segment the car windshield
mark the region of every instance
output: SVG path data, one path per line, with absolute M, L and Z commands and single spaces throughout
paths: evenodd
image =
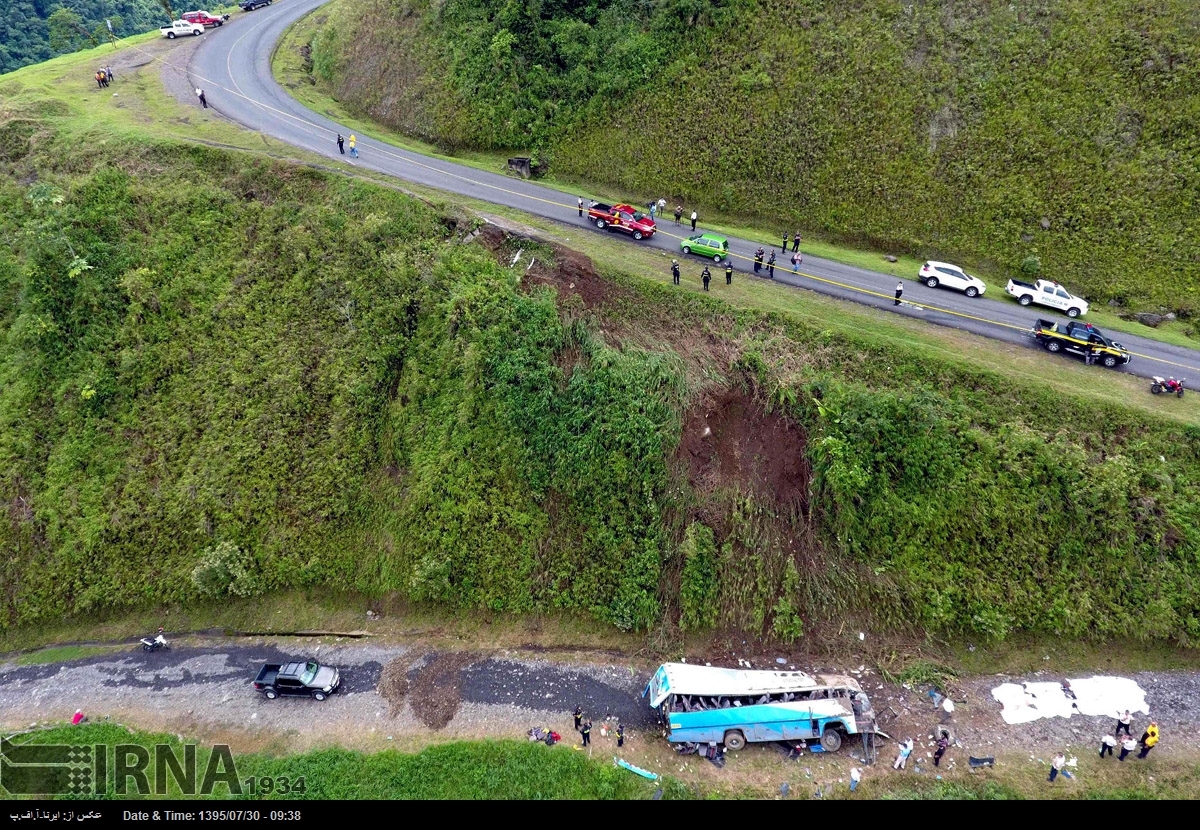
M 310 684 L 314 681 L 319 669 L 319 665 L 315 661 L 311 661 L 306 664 L 305 669 L 301 677 L 301 682 L 306 685 Z
M 639 221 L 645 218 L 645 215 L 639 211 L 636 211 L 632 214 L 635 221 L 636 220 Z

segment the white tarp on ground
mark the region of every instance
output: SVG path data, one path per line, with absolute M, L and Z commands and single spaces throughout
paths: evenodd
M 1150 714 L 1144 692 L 1132 679 L 1108 676 L 1094 676 L 1090 678 L 1068 679 L 1072 690 L 1076 696 L 1075 701 L 1064 693 L 1060 682 L 1030 682 L 1022 684 L 1006 683 L 992 689 L 992 697 L 1002 705 L 1001 715 L 1007 724 L 1027 723 L 1041 718 L 1056 717 L 1069 717 L 1074 713 L 1090 716 L 1112 717 L 1115 723 L 1116 717 L 1127 709 L 1132 713 Z

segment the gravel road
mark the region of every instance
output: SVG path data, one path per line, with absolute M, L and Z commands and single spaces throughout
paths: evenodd
M 318 648 L 316 658 L 342 670 L 343 683 L 340 693 L 323 702 L 306 699 L 265 700 L 250 684 L 262 663 L 298 659 L 305 651 L 286 651 L 272 644 L 193 648 L 178 647 L 168 652 L 124 651 L 57 664 L 32 665 L 0 664 L 0 724 L 13 730 L 33 723 L 63 721 L 80 707 L 95 721 L 106 714 L 136 725 L 183 730 L 188 728 L 265 730 L 282 734 L 302 733 L 315 742 L 330 739 L 353 743 L 353 736 L 383 733 L 417 738 L 436 732 L 451 737 L 520 736 L 532 725 L 570 726 L 570 711 L 578 704 L 597 721 L 611 713 L 633 728 L 652 726 L 654 717 L 639 697 L 648 677 L 623 665 L 560 665 L 534 659 L 475 655 L 447 681 L 434 675 L 438 654 L 421 650 L 356 644 Z M 444 728 L 431 728 L 411 704 L 392 706 L 376 691 L 385 665 L 404 660 L 413 692 L 442 697 L 450 717 Z M 422 684 L 426 672 L 432 680 Z
M 240 641 L 199 647 L 179 646 L 170 652 L 148 653 L 133 649 L 56 664 L 28 665 L 0 662 L 0 726 L 11 730 L 66 720 L 80 707 L 94 720 L 107 716 L 131 725 L 199 736 L 239 736 L 244 746 L 285 742 L 293 748 L 336 743 L 368 749 L 392 738 L 407 748 L 450 738 L 520 737 L 533 725 L 549 725 L 566 734 L 571 730 L 570 712 L 577 704 L 597 723 L 607 715 L 619 717 L 631 730 L 652 729 L 655 720 L 640 695 L 648 679 L 646 671 L 617 663 L 552 662 L 524 653 L 437 652 L 425 647 L 376 646 L 361 643 L 284 645 L 266 642 L 252 645 Z M 1010 727 L 1003 722 L 989 691 L 1004 681 L 1056 679 L 1036 674 L 1024 678 L 976 677 L 962 680 L 952 692 L 959 704 L 953 721 L 960 756 L 1026 752 L 1041 756 L 1059 748 L 1082 753 L 1113 727 L 1112 718 L 1053 718 Z M 1133 673 L 1164 735 L 1158 755 L 1200 751 L 1200 672 Z M 324 703 L 302 698 L 267 701 L 249 685 L 261 664 L 300 658 L 307 653 L 342 670 L 343 689 Z M 911 736 L 927 745 L 938 719 L 925 691 L 886 684 L 868 668 L 860 679 L 881 714 L 881 728 L 895 738 Z M 1148 718 L 1138 715 L 1134 731 L 1143 729 Z

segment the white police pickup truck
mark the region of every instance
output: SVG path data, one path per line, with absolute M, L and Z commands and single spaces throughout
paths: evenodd
M 183 20 L 176 20 L 169 26 L 160 27 L 160 33 L 162 37 L 173 39 L 177 37 L 188 36 L 197 36 L 203 34 L 205 30 L 204 26 L 199 24 Z
M 1065 313 L 1070 319 L 1086 315 L 1089 309 L 1089 302 L 1071 294 L 1059 284 L 1048 280 L 1037 280 L 1034 284 L 1010 279 L 1005 289 L 1008 294 L 1016 298 L 1023 307 L 1034 303 L 1054 308 Z

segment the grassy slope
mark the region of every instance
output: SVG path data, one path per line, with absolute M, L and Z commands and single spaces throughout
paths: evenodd
M 1183 0 L 1155 3 L 1048 0 L 1009 5 L 966 2 L 906 5 L 887 0 L 835 7 L 804 0 L 738 2 L 737 22 L 714 34 L 700 26 L 682 35 L 665 34 L 658 16 L 649 35 L 630 32 L 608 53 L 585 49 L 586 37 L 547 7 L 540 22 L 507 18 L 483 0 L 460 0 L 439 13 L 422 1 L 393 6 L 359 4 L 315 41 L 314 67 L 349 107 L 442 147 L 530 149 L 512 134 L 515 123 L 554 156 L 553 168 L 562 176 L 644 198 L 663 195 L 746 225 L 800 227 L 815 235 L 899 253 L 952 258 L 1004 279 L 1036 255 L 1045 275 L 1062 280 L 1100 304 L 1113 298 L 1132 307 L 1161 305 L 1192 315 L 1200 286 L 1195 227 L 1198 180 L 1189 172 L 1197 154 L 1197 7 Z M 496 53 L 490 79 L 483 58 L 465 59 L 460 44 L 504 32 L 517 33 L 512 55 Z M 633 92 L 605 85 L 612 54 L 632 54 Z M 512 84 L 548 90 L 551 104 L 541 106 L 509 91 Z M 600 90 L 580 81 L 580 73 L 600 76 Z
M 331 582 L 467 606 L 509 610 L 581 609 L 624 627 L 649 625 L 678 606 L 679 535 L 696 508 L 695 496 L 674 489 L 667 459 L 679 436 L 682 411 L 701 386 L 746 386 L 792 416 L 809 431 L 822 557 L 790 584 L 787 540 L 807 518 L 775 515 L 765 504 L 726 493 L 704 508 L 729 547 L 717 576 L 728 621 L 767 627 L 780 610 L 799 610 L 809 621 L 858 612 L 887 627 L 917 624 L 1003 635 L 1012 629 L 1195 638 L 1196 431 L 1146 412 L 1170 405 L 1194 421 L 1194 399 L 1164 402 L 1141 394 L 1134 409 L 1091 387 L 1077 397 L 1064 377 L 1121 379 L 1056 362 L 1049 380 L 1044 355 L 1029 353 L 1025 380 L 990 368 L 978 351 L 965 366 L 957 354 L 975 339 L 942 331 L 926 343 L 917 326 L 826 300 L 739 279 L 726 304 L 626 274 L 651 272 L 653 255 L 612 239 L 586 242 L 615 266 L 606 277 L 624 290 L 597 320 L 557 312 L 549 296 L 517 291 L 517 274 L 451 239 L 437 212 L 390 191 L 214 150 L 141 137 L 123 110 L 97 114 L 123 133 L 119 146 L 106 145 L 71 98 L 86 77 L 55 84 L 59 63 L 4 80 L 6 129 L 31 128 L 39 141 L 11 141 L 2 196 L 19 257 L 5 260 L 4 435 L 7 545 L 19 554 L 5 563 L 10 622 L 112 604 L 191 599 L 191 572 L 204 549 L 228 540 L 241 548 L 216 569 L 239 591 Z M 209 123 L 149 93 L 141 104 L 130 91 L 132 113 L 195 118 L 200 136 Z M 62 192 L 64 204 L 34 206 L 33 178 Z M 64 235 L 94 268 L 72 275 Z M 616 330 L 625 347 L 612 347 L 601 329 Z M 204 183 L 181 190 L 180 170 Z
M 371 754 L 333 747 L 299 754 L 233 751 L 238 780 L 271 778 L 271 793 L 260 792 L 255 798 L 285 799 L 593 799 L 616 800 L 649 799 L 659 787 L 665 799 L 778 796 L 780 782 L 790 780 L 793 800 L 811 798 L 812 781 L 799 778 L 796 768 L 781 768 L 778 755 L 769 749 L 752 748 L 734 756 L 718 778 L 709 774 L 706 762 L 677 768 L 679 761 L 666 747 L 657 747 L 653 767 L 674 773 L 657 782 L 647 781 L 610 763 L 594 761 L 562 744 L 552 749 L 525 741 L 473 741 L 436 745 L 413 755 L 390 750 Z M 931 780 L 932 775 L 899 775 L 868 767 L 858 794 L 850 794 L 845 781 L 851 761 L 820 776 L 836 799 L 1008 800 L 1015 799 L 1195 799 L 1200 775 L 1194 764 L 1158 755 L 1149 763 L 1150 779 L 1144 777 L 1144 766 L 1101 762 L 1082 752 L 1075 780 L 1047 785 L 1044 764 L 1028 763 L 1023 756 L 1001 757 L 997 767 L 974 777 L 961 768 L 944 771 L 945 780 Z M 156 745 L 170 746 L 182 755 L 181 737 L 136 732 L 114 724 L 101 723 L 51 729 L 17 737 L 16 743 L 107 745 L 139 745 L 153 752 Z M 197 779 L 203 779 L 213 749 L 206 742 L 197 742 Z M 304 792 L 283 794 L 275 787 L 284 778 L 291 788 L 302 776 Z M 175 779 L 168 777 L 166 798 L 186 798 Z M 116 796 L 111 763 L 107 798 L 138 798 L 136 792 Z M 228 786 L 218 783 L 210 793 L 213 798 L 229 798 Z M 246 790 L 239 797 L 252 798 Z
M 238 780 L 270 778 L 271 792 L 232 791 L 228 784 L 217 783 L 210 792 L 211 798 L 282 798 L 316 800 L 344 799 L 349 800 L 380 799 L 422 800 L 437 799 L 570 799 L 607 800 L 648 799 L 656 785 L 611 765 L 593 761 L 563 746 L 550 749 L 540 744 L 512 741 L 480 741 L 443 744 L 412 755 L 391 751 L 368 754 L 333 747 L 299 755 L 276 756 L 262 753 L 233 754 Z M 116 725 L 99 723 L 38 732 L 16 739 L 40 744 L 139 745 L 153 753 L 156 746 L 168 745 L 182 755 L 183 742 L 179 737 L 136 732 Z M 211 746 L 200 746 L 197 752 L 198 779 L 202 781 L 210 760 Z M 99 798 L 138 798 L 136 791 L 118 795 L 110 766 L 108 792 Z M 672 781 L 663 786 L 665 798 L 688 797 L 687 790 Z M 304 793 L 282 793 L 273 787 L 283 777 L 292 789 L 302 777 Z M 169 777 L 166 798 L 188 798 L 175 779 Z

